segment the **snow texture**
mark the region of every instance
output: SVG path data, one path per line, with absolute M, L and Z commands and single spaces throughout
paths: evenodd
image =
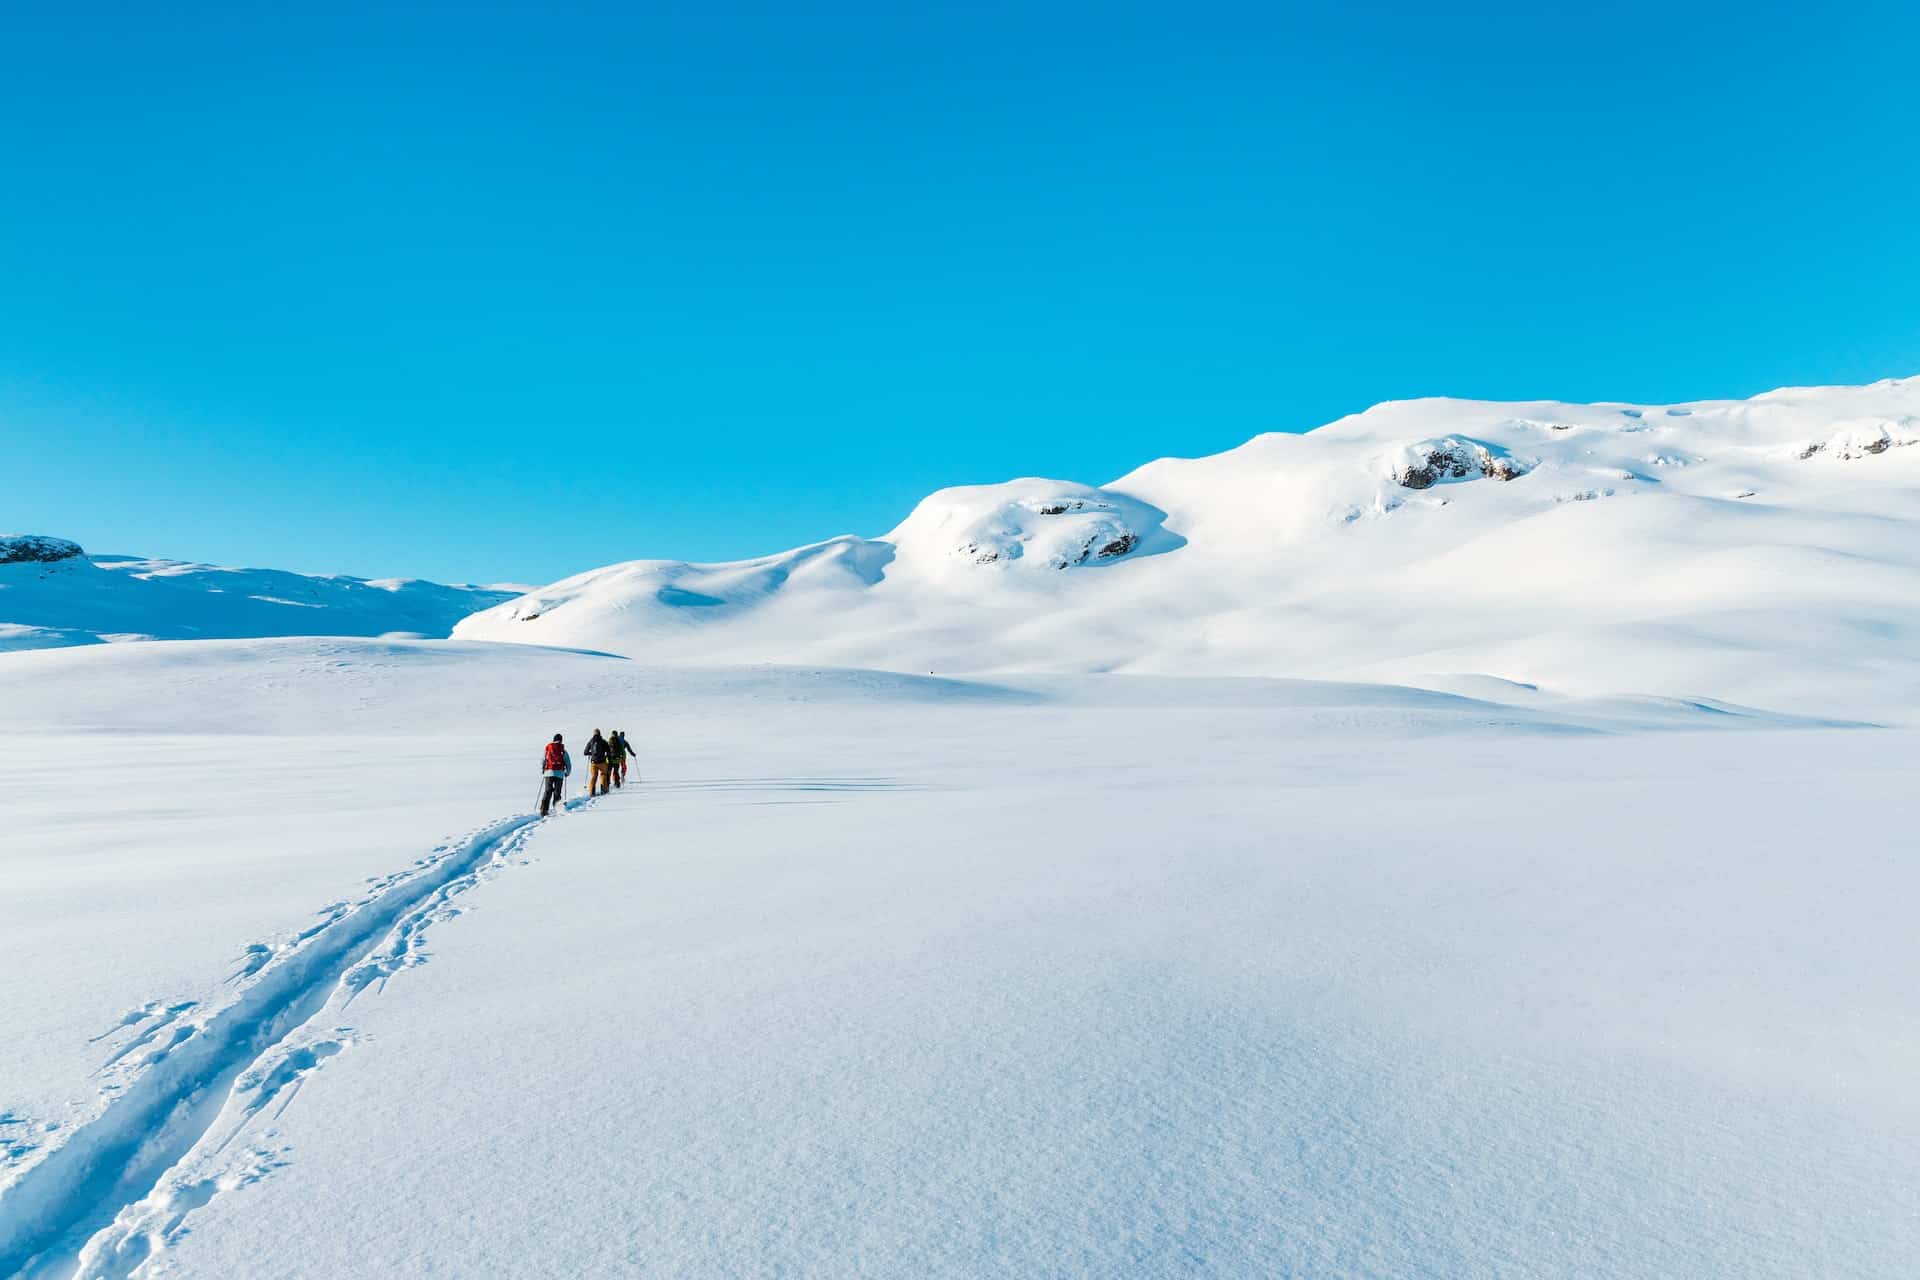
M 1580 699 L 1474 676 L 1445 691 L 1293 680 L 1023 675 L 982 682 L 860 670 L 644 665 L 605 655 L 461 642 L 276 639 L 87 647 L 0 656 L 0 732 L 14 764 L 0 779 L 0 972 L 0 1274 L 49 1277 L 716 1275 L 1893 1276 L 1920 1267 L 1915 1020 L 1911 779 L 1920 733 L 1804 720 L 1708 700 Z M 643 753 L 629 790 L 532 822 L 539 744 L 558 728 L 577 748 L 590 728 L 626 727 Z
M 1920 435 L 1920 383 L 1894 381 L 1681 406 L 1410 400 L 1203 459 L 1162 459 L 1102 487 L 1037 478 L 933 493 L 894 530 L 723 565 L 631 560 L 527 592 L 326 578 L 90 555 L 52 538 L 0 542 L 0 948 L 0 1276 L 47 1280 L 221 1277 L 660 1276 L 1888 1277 L 1920 1274 L 1920 1038 L 1914 776 L 1920 765 Z M 560 730 L 577 751 L 592 729 L 626 729 L 641 753 L 627 789 L 535 820 L 540 745 Z

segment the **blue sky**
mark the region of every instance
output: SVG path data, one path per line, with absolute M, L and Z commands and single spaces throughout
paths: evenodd
M 538 581 L 640 555 L 725 559 L 893 525 L 929 489 L 1034 474 L 1101 482 L 1157 455 L 1211 453 L 1263 430 L 1301 430 L 1383 399 L 1427 394 L 1667 401 L 1920 373 L 1920 107 L 1911 73 L 1920 15 L 1915 5 L 886 5 L 855 1 L 824 14 L 785 4 L 331 7 L 45 7 L 12 15 L 0 51 L 0 457 L 0 528 L 71 535 L 94 549 L 366 575 Z

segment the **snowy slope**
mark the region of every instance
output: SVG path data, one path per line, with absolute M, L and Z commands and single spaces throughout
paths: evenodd
M 1678 702 L 1576 702 L 1485 680 L 1476 695 L 1311 682 L 1029 675 L 982 682 L 863 671 L 669 666 L 527 646 L 337 638 L 96 646 L 0 655 L 0 883 L 0 1273 L 42 1280 L 486 1276 L 1898 1276 L 1920 1268 L 1912 903 L 1915 732 L 1823 729 Z M 541 740 L 619 724 L 642 750 L 633 788 L 544 824 L 527 820 Z
M 344 576 L 313 576 L 273 570 L 232 568 L 122 556 L 89 556 L 73 542 L 36 535 L 0 535 L 0 651 L 130 640 L 329 635 L 377 636 L 394 632 L 443 637 L 462 616 L 516 595 L 513 589 L 445 585 L 413 579 L 366 580 Z
M 753 561 L 714 565 L 639 560 L 578 575 L 464 619 L 457 636 L 593 648 L 661 661 L 773 660 L 954 672 L 1033 670 L 1283 675 L 1412 681 L 1483 675 L 1580 694 L 1651 692 L 1871 716 L 1920 702 L 1920 447 L 1920 378 L 1679 405 L 1505 403 L 1435 399 L 1387 403 L 1302 435 L 1267 434 L 1213 458 L 1157 460 L 1105 486 L 1036 479 L 938 492 L 881 539 L 845 537 Z
M 470 1275 L 1877 1276 L 1920 1274 L 1920 1126 L 1911 842 L 1920 733 L 1837 723 L 1920 721 L 1920 387 L 1887 383 L 1674 407 L 1409 401 L 1203 459 L 1162 459 L 1104 487 L 1037 479 L 937 492 L 883 539 L 841 538 L 733 565 L 628 562 L 496 603 L 483 591 L 87 557 L 55 540 L 0 542 L 0 611 L 27 652 L 0 653 L 0 1209 L 0 1274 L 43 1280 Z M 530 819 L 539 744 L 625 726 L 642 751 L 634 788 L 543 822 Z M 83 644 L 130 635 L 442 631 L 469 597 L 487 605 L 447 641 L 334 637 Z

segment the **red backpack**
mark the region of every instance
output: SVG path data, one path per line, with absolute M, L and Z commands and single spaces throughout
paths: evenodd
M 545 748 L 543 769 L 553 771 L 560 771 L 565 769 L 565 751 L 563 745 L 557 742 L 549 742 Z

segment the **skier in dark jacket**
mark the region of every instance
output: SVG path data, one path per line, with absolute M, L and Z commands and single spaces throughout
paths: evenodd
M 556 733 L 544 749 L 542 767 L 544 781 L 542 789 L 539 810 L 541 817 L 547 817 L 552 807 L 560 802 L 564 791 L 564 780 L 571 772 L 571 759 L 563 743 L 562 734 Z
M 614 730 L 609 740 L 611 754 L 613 786 L 622 788 L 628 769 L 628 760 L 636 754 L 631 747 L 623 730 Z
M 609 789 L 612 752 L 610 746 L 597 727 L 582 752 L 590 765 L 589 784 L 589 796 L 603 794 Z

